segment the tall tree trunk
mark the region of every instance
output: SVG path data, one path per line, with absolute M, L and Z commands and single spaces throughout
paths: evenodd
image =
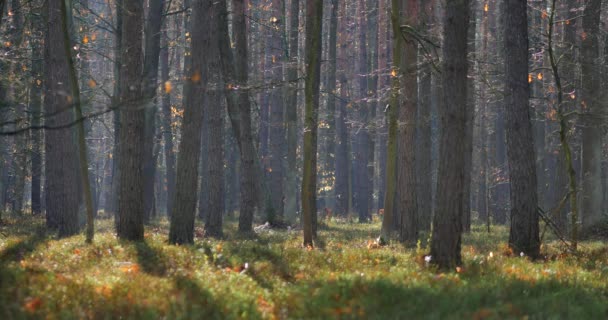
M 349 47 L 347 41 L 347 29 L 348 25 L 346 7 L 346 2 L 342 0 L 339 4 L 339 16 L 341 17 L 339 21 L 338 42 L 340 46 L 339 54 L 337 64 L 337 68 L 341 71 L 339 80 L 340 84 L 340 97 L 338 105 L 338 112 L 336 122 L 336 137 L 337 143 L 335 153 L 335 193 L 336 203 L 335 210 L 337 214 L 345 216 L 350 213 L 350 194 L 349 189 L 350 175 L 348 163 L 349 162 L 348 145 L 349 144 L 348 135 L 346 102 L 347 100 L 347 79 L 346 74 L 348 66 L 347 57 Z
M 443 30 L 444 39 L 442 44 L 443 52 L 442 80 L 443 90 L 441 108 L 441 129 L 439 166 L 436 201 L 437 201 L 433 224 L 431 247 L 431 256 L 432 262 L 442 269 L 451 269 L 460 264 L 461 260 L 462 207 L 463 199 L 464 176 L 465 164 L 465 146 L 467 103 L 467 30 L 469 26 L 469 0 L 454 0 L 446 3 L 444 11 Z
M 44 25 L 42 19 L 41 12 L 37 9 L 31 19 L 32 31 L 30 42 L 32 50 L 30 96 L 29 101 L 30 105 L 29 109 L 31 113 L 31 125 L 34 127 L 40 126 L 42 121 L 42 100 L 43 88 L 42 84 L 43 78 L 43 40 Z M 32 176 L 31 185 L 31 206 L 33 215 L 40 215 L 42 212 L 42 184 L 43 156 L 43 132 L 40 130 L 32 130 L 30 134 L 32 138 L 32 148 L 30 156 L 31 162 L 31 172 Z M 0 4 L 0 13 L 3 7 Z
M 357 74 L 357 88 L 359 93 L 357 95 L 358 100 L 357 106 L 359 125 L 355 132 L 353 174 L 354 181 L 353 185 L 355 204 L 355 208 L 359 217 L 359 222 L 367 222 L 370 210 L 369 198 L 370 188 L 370 180 L 368 167 L 369 163 L 369 123 L 369 107 L 367 102 L 368 90 L 367 76 L 368 78 L 367 40 L 366 33 L 368 33 L 366 19 L 366 8 L 364 0 L 359 0 L 357 4 L 359 33 L 358 35 Z
M 322 34 L 323 0 L 306 0 L 306 68 L 305 91 L 305 112 L 304 145 L 303 153 L 304 155 L 304 164 L 302 182 L 302 200 L 304 246 L 312 246 L 315 233 L 313 226 L 313 215 L 316 215 L 316 203 L 317 127 L 319 104 L 320 78 L 320 65 Z
M 175 164 L 176 162 L 174 149 L 172 125 L 171 98 L 172 85 L 169 79 L 169 60 L 168 39 L 167 30 L 162 31 L 163 45 L 160 53 L 161 75 L 161 80 L 164 89 L 161 96 L 161 107 L 163 115 L 163 130 L 166 178 L 167 202 L 166 211 L 168 215 L 172 212 L 173 203 L 175 191 Z
M 234 64 L 236 67 L 236 85 L 238 89 L 237 98 L 240 117 L 240 133 L 239 137 L 240 143 L 242 180 L 241 178 L 241 200 L 239 218 L 239 232 L 244 233 L 252 232 L 253 216 L 257 196 L 255 179 L 256 173 L 255 161 L 256 153 L 253 141 L 251 109 L 249 98 L 248 79 L 248 63 L 246 23 L 246 4 L 244 0 L 233 0 L 233 24 L 235 48 L 235 55 Z M 229 40 L 226 36 L 223 36 L 224 41 Z M 224 14 L 219 16 L 227 18 Z
M 299 0 L 291 0 L 289 12 L 290 21 L 289 34 L 289 39 L 287 77 L 288 84 L 285 88 L 286 124 L 287 140 L 287 164 L 285 202 L 285 219 L 291 224 L 295 222 L 297 214 L 297 151 L 298 143 L 297 122 L 298 100 L 297 102 L 298 86 L 298 52 L 299 30 Z M 331 53 L 330 54 L 330 70 L 328 84 L 334 83 L 333 87 L 335 88 L 335 39 L 334 42 L 334 60 L 331 59 Z M 332 90 L 328 89 L 329 93 L 328 98 L 328 108 L 330 108 L 330 101 L 334 95 Z M 333 0 L 334 10 L 337 10 L 337 0 Z M 331 80 L 331 75 L 333 73 L 333 83 Z M 330 43 L 330 52 L 332 51 Z M 333 70 L 331 66 L 333 64 Z
M 207 170 L 209 197 L 209 202 L 207 218 L 205 222 L 205 230 L 207 236 L 218 237 L 222 237 L 222 221 L 225 209 L 224 196 L 225 196 L 224 179 L 224 107 L 222 100 L 224 90 L 221 75 L 218 35 L 218 21 L 219 6 L 215 3 L 211 5 L 209 13 L 209 34 L 210 46 L 207 48 L 209 81 L 207 99 L 205 110 L 205 116 L 208 120 L 209 128 L 209 148 L 208 153 Z
M 51 228 L 58 228 L 60 238 L 73 235 L 79 232 L 78 215 L 78 187 L 76 171 L 78 156 L 72 127 L 53 130 L 47 130 L 45 147 L 46 159 L 46 173 L 47 185 L 45 190 L 47 209 L 47 226 Z M 66 40 L 64 36 L 65 18 L 62 14 L 65 4 L 61 1 L 49 1 L 46 6 L 47 28 L 45 40 L 44 68 L 45 72 L 45 92 L 44 107 L 47 114 L 56 114 L 52 116 L 48 116 L 45 123 L 46 127 L 56 127 L 68 125 L 74 121 L 72 106 L 74 101 L 69 81 L 70 74 L 68 66 L 68 56 L 65 52 Z
M 390 98 L 390 106 L 388 110 L 388 136 L 385 197 L 384 204 L 384 215 L 381 229 L 380 242 L 382 243 L 389 240 L 393 224 L 394 207 L 396 206 L 396 201 L 395 197 L 397 188 L 397 139 L 399 107 L 400 103 L 399 93 L 401 86 L 400 76 L 402 72 L 403 46 L 403 39 L 400 28 L 401 24 L 401 2 L 398 0 L 391 0 L 391 21 L 393 30 L 393 58 L 391 72 L 392 80 Z
M 148 222 L 153 214 L 155 199 L 155 178 L 156 164 L 153 160 L 153 156 L 155 129 L 156 108 L 155 104 L 160 54 L 161 30 L 163 19 L 164 0 L 150 0 L 148 13 L 146 17 L 144 45 L 145 46 L 144 57 L 144 75 L 143 80 L 144 112 L 145 116 L 144 125 L 143 167 L 144 181 L 144 221 Z
M 599 58 L 599 28 L 602 0 L 588 0 L 583 15 L 583 35 L 581 49 L 581 60 L 582 82 L 581 103 L 583 110 L 582 165 L 582 210 L 583 232 L 588 231 L 604 219 L 601 211 L 603 194 L 601 176 L 602 141 L 601 122 L 602 106 L 599 101 L 600 95 L 601 74 L 597 65 Z
M 269 151 L 268 155 L 269 187 L 272 209 L 266 208 L 275 214 L 269 214 L 268 219 L 271 224 L 283 220 L 284 212 L 284 191 L 283 186 L 284 172 L 283 167 L 285 142 L 285 133 L 283 97 L 281 87 L 273 85 L 270 90 L 269 109 L 270 107 L 269 122 Z M 272 28 L 269 32 L 269 37 L 267 53 L 271 58 L 266 67 L 270 69 L 271 79 L 271 83 L 281 83 L 283 80 L 283 71 L 285 54 L 285 50 L 283 45 L 284 35 L 284 28 L 283 7 L 282 0 L 273 0 L 271 3 L 270 12 L 271 16 L 270 20 Z
M 471 5 L 470 24 L 468 32 L 468 42 L 467 49 L 469 62 L 469 66 L 467 82 L 467 98 L 468 100 L 466 124 L 465 149 L 465 170 L 463 194 L 463 232 L 469 232 L 471 228 L 471 199 L 473 160 L 473 133 L 475 125 L 475 115 L 476 99 L 475 90 L 476 68 L 476 17 L 477 1 L 472 0 Z
M 417 189 L 418 219 L 418 225 L 420 229 L 426 231 L 430 230 L 432 215 L 432 176 L 431 165 L 432 153 L 431 106 L 432 70 L 431 65 L 434 57 L 422 54 L 424 50 L 420 49 L 418 58 L 420 67 L 419 72 L 420 84 L 418 102 L 419 109 L 417 123 L 418 128 L 417 153 L 418 172 L 417 177 L 418 185 Z M 422 8 L 420 26 L 420 32 L 430 33 L 434 23 L 434 19 L 435 1 L 426 1 Z
M 399 191 L 398 207 L 400 218 L 400 240 L 410 246 L 415 245 L 418 237 L 418 215 L 415 160 L 416 150 L 416 113 L 418 98 L 417 67 L 417 58 L 418 44 L 411 30 L 400 30 L 398 36 L 404 38 L 403 55 L 401 59 L 401 72 L 402 82 L 400 89 L 403 94 L 403 103 L 399 106 L 398 119 L 399 124 L 398 133 L 398 144 L 397 188 Z M 402 2 L 402 7 L 406 16 L 403 24 L 414 27 L 418 25 L 419 5 L 417 0 L 407 0 Z
M 120 149 L 121 145 L 120 141 L 121 133 L 121 110 L 119 110 L 121 93 L 121 66 L 123 19 L 123 4 L 124 0 L 116 0 L 115 6 L 116 8 L 116 20 L 114 46 L 114 84 L 112 98 L 113 107 L 115 108 L 113 116 L 114 132 L 114 142 L 112 166 L 112 186 L 111 197 L 109 201 L 110 211 L 114 213 L 115 221 L 115 226 L 117 230 L 120 222 L 119 209 L 120 175 L 121 175 L 120 164 L 120 159 L 122 152 Z
M 124 0 L 121 12 L 123 16 L 123 26 L 121 44 L 120 96 L 120 154 L 119 165 L 120 169 L 118 210 L 119 214 L 118 233 L 119 238 L 129 240 L 143 240 L 144 230 L 143 224 L 144 220 L 144 203 L 143 194 L 144 174 L 141 165 L 144 158 L 144 127 L 145 115 L 144 110 L 142 81 L 143 69 L 142 35 L 143 23 L 143 0 Z
M 213 17 L 212 0 L 193 2 L 191 31 L 192 39 L 198 39 L 192 42 L 191 55 L 191 69 L 185 74 L 186 80 L 184 91 L 185 99 L 185 107 L 182 131 L 182 140 L 179 146 L 179 151 L 177 167 L 176 192 L 170 227 L 169 242 L 175 244 L 193 243 L 194 237 L 194 225 L 197 196 L 197 185 L 201 140 L 201 134 L 200 129 L 203 121 L 204 97 L 208 97 L 209 65 L 209 57 L 206 53 L 218 44 L 210 41 L 210 25 Z
M 528 34 L 527 3 L 517 0 L 506 0 L 505 5 L 504 41 L 505 59 L 505 106 L 507 141 L 507 149 L 509 168 L 511 208 L 511 225 L 509 239 L 509 246 L 516 253 L 522 252 L 526 255 L 534 258 L 538 256 L 540 250 L 539 227 L 537 208 L 538 204 L 537 193 L 535 163 L 536 162 L 534 149 L 532 128 L 529 111 L 530 87 L 528 81 Z

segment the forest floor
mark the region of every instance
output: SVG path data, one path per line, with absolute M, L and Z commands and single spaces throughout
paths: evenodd
M 319 240 L 314 250 L 301 247 L 301 231 L 267 231 L 248 238 L 236 237 L 236 223 L 226 222 L 226 241 L 202 239 L 202 227 L 197 226 L 196 244 L 191 246 L 172 246 L 167 244 L 167 221 L 146 228 L 145 243 L 120 242 L 113 233 L 111 220 L 98 221 L 94 244 L 86 246 L 83 235 L 60 240 L 44 231 L 44 223 L 41 219 L 21 218 L 6 218 L 0 231 L 0 319 L 40 318 L 53 319 L 116 319 L 120 318 L 155 319 L 304 319 L 337 318 L 393 319 L 402 318 L 456 319 L 529 318 L 606 319 L 608 315 L 608 248 L 604 242 L 582 242 L 579 255 L 564 254 L 558 241 L 543 244 L 544 259 L 534 262 L 510 253 L 506 246 L 507 228 L 494 226 L 490 235 L 480 225 L 464 237 L 462 252 L 465 263 L 463 267 L 448 273 L 435 272 L 425 261 L 425 246 L 406 250 L 399 242 L 380 248 L 372 242 L 380 227 L 378 223 L 362 224 L 331 221 L 320 227 Z

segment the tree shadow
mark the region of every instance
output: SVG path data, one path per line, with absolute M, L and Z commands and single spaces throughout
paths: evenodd
M 290 318 L 386 319 L 493 319 L 514 318 L 599 319 L 608 317 L 608 306 L 606 302 L 606 293 L 599 290 L 570 285 L 553 280 L 534 283 L 512 279 L 501 278 L 496 281 L 481 282 L 481 279 L 476 279 L 477 283 L 457 285 L 451 283 L 446 279 L 439 281 L 447 281 L 443 286 L 413 287 L 399 284 L 385 279 L 370 280 L 362 279 L 344 279 L 331 282 L 319 281 L 303 284 L 297 289 L 302 298 L 307 300 L 307 304 L 288 304 L 280 307 L 286 308 Z M 367 313 L 372 309 L 376 314 Z
M 136 250 L 138 263 L 142 268 L 143 271 L 151 275 L 157 276 L 161 277 L 166 275 L 167 273 L 166 257 L 163 255 L 162 251 L 157 248 L 150 246 L 146 241 L 140 241 L 133 244 Z

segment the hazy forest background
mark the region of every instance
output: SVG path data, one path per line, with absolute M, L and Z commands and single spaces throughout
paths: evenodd
M 357 318 L 608 318 L 608 1 L 591 0 L 0 0 L 0 317 L 4 319 L 39 318 L 242 318 L 246 319 Z

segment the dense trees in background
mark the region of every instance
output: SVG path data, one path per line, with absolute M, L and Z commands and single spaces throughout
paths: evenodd
M 550 0 L 533 1 L 493 0 L 422 1 L 418 0 L 247 0 L 195 1 L 189 0 L 33 1 L 0 1 L 0 212 L 44 214 L 49 228 L 64 236 L 74 235 L 92 218 L 114 218 L 120 239 L 143 240 L 145 225 L 164 215 L 170 219 L 170 243 L 193 243 L 197 216 L 204 220 L 206 236 L 223 237 L 224 220 L 238 217 L 238 231 L 252 233 L 254 224 L 268 223 L 273 227 L 302 226 L 305 246 L 312 246 L 322 218 L 355 219 L 362 224 L 381 217 L 380 245 L 396 236 L 406 245 L 414 245 L 431 231 L 430 260 L 445 269 L 460 264 L 460 238 L 474 223 L 510 225 L 510 249 L 534 258 L 540 253 L 539 211 L 575 246 L 580 228 L 582 236 L 590 236 L 606 227 L 608 161 L 606 131 L 606 99 L 608 47 L 606 1 Z

